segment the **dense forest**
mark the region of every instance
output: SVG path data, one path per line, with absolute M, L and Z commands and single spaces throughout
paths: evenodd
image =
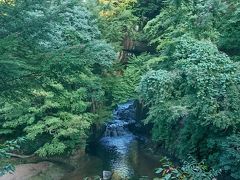
M 78 150 L 85 150 L 88 143 L 104 127 L 116 105 L 133 99 L 136 103 L 140 116 L 141 131 L 146 134 L 150 134 L 153 149 L 166 151 L 170 156 L 164 160 L 163 166 L 152 170 L 155 174 L 156 179 L 231 179 L 235 180 L 240 179 L 240 0 L 234 0 L 48 0 L 0 0 L 0 159 L 0 176 L 10 172 L 14 173 L 14 163 L 10 163 L 13 157 L 34 157 L 47 158 L 63 156 L 67 157 Z M 176 165 L 170 161 L 172 156 L 179 161 Z

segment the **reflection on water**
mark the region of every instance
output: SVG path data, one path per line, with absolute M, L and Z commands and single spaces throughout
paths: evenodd
M 124 154 L 116 154 L 115 150 L 109 151 L 100 144 L 94 148 L 96 154 L 88 155 L 85 157 L 80 159 L 78 163 L 79 167 L 75 169 L 75 171 L 68 173 L 64 176 L 63 180 L 81 180 L 85 177 L 92 177 L 98 175 L 102 175 L 103 170 L 109 170 L 117 172 L 123 179 L 128 179 L 137 180 L 143 176 L 148 176 L 152 180 L 154 176 L 154 169 L 160 166 L 159 161 L 153 158 L 145 152 L 141 147 L 141 142 L 136 140 L 129 146 L 128 153 Z
M 94 156 L 86 155 L 86 156 L 78 160 L 78 167 L 72 172 L 65 174 L 65 176 L 60 180 L 82 180 L 86 177 L 90 177 L 103 174 L 102 173 L 103 161 L 99 158 Z
M 134 143 L 132 142 L 136 141 L 136 140 L 135 136 L 129 133 L 129 134 L 124 135 L 115 137 L 105 137 L 101 139 L 102 151 L 102 156 L 105 161 L 106 161 L 105 166 L 106 170 L 110 170 L 115 172 L 122 177 L 130 177 L 134 175 L 134 170 L 130 162 L 130 153 L 132 148 L 130 148 Z
M 109 170 L 113 172 L 115 172 L 119 175 L 124 179 L 137 179 L 142 176 L 148 176 L 150 179 L 154 177 L 154 169 L 160 166 L 160 165 L 159 161 L 155 159 L 142 148 L 143 146 L 142 142 L 137 138 L 136 137 L 132 139 L 129 136 L 125 135 L 127 136 L 121 138 L 117 138 L 109 144 L 113 145 L 112 144 L 114 145 L 110 147 L 108 143 L 107 146 L 103 146 L 103 144 L 99 144 L 97 149 L 96 150 L 96 155 L 102 159 L 103 163 L 102 170 Z M 121 143 L 116 144 L 115 140 L 116 140 Z M 126 137 L 127 141 L 124 141 Z
M 154 159 L 143 150 L 142 149 L 144 142 L 138 139 L 141 139 L 128 130 L 129 125 L 134 125 L 135 121 L 135 110 L 132 101 L 124 104 L 119 105 L 113 113 L 113 118 L 106 126 L 106 130 L 99 142 L 90 145 L 89 149 L 90 149 L 89 155 L 80 161 L 79 162 L 79 167 L 73 173 L 67 174 L 65 179 L 72 180 L 83 179 L 83 177 L 88 177 L 96 175 L 102 175 L 102 170 L 108 170 L 113 172 L 117 174 L 123 179 L 138 179 L 142 176 L 147 176 L 152 180 L 154 173 L 154 169 L 160 166 L 158 161 Z
M 116 173 L 123 178 L 133 179 L 142 176 L 146 176 L 153 177 L 153 172 L 155 168 L 159 166 L 159 162 L 151 158 L 146 153 L 141 151 L 141 143 L 145 143 L 140 141 L 138 137 L 128 130 L 129 125 L 134 126 L 135 122 L 135 109 L 132 101 L 124 104 L 119 105 L 113 113 L 113 119 L 106 126 L 106 130 L 103 137 L 101 138 L 100 142 L 95 145 L 96 148 L 91 148 L 93 149 L 92 153 L 102 159 L 103 163 L 103 170 L 108 170 Z
M 136 137 L 128 130 L 128 126 L 135 123 L 135 112 L 133 102 L 129 102 L 124 104 L 119 105 L 112 115 L 114 115 L 112 121 L 107 124 L 106 129 L 104 134 L 105 136 L 100 140 L 100 144 L 102 152 L 100 156 L 105 162 L 105 168 L 108 170 L 113 171 L 123 178 L 132 177 L 134 174 L 134 170 L 130 162 L 130 153 L 134 148 L 130 148 L 134 143 L 136 141 Z

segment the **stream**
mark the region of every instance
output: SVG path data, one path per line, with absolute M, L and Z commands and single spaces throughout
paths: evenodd
M 88 155 L 89 153 L 89 159 L 84 163 L 91 164 L 91 166 L 87 165 L 76 170 L 74 173 L 68 174 L 68 179 L 74 180 L 80 179 L 84 176 L 102 175 L 103 170 L 111 171 L 117 174 L 122 179 L 138 179 L 142 177 L 147 177 L 151 180 L 154 176 L 154 169 L 160 166 L 158 159 L 155 159 L 142 148 L 147 138 L 136 135 L 128 129 L 134 129 L 136 122 L 134 102 L 130 101 L 123 104 L 118 105 L 116 109 L 113 112 L 113 116 L 111 120 L 106 124 L 106 129 L 101 139 L 95 143 L 90 144 Z
M 86 177 L 102 176 L 103 171 L 110 171 L 119 177 L 114 179 L 128 179 L 137 180 L 142 178 L 152 180 L 154 176 L 154 169 L 161 166 L 160 165 L 159 159 L 155 159 L 144 146 L 148 140 L 145 136 L 134 134 L 137 124 L 136 117 L 136 112 L 133 100 L 126 103 L 118 105 L 116 109 L 113 112 L 112 118 L 105 126 L 105 131 L 100 139 L 95 142 L 89 144 L 87 153 L 75 162 L 76 166 L 74 170 L 69 169 L 68 165 L 54 162 L 52 163 L 46 162 L 42 162 L 38 164 L 24 164 L 17 167 L 15 175 L 8 174 L 0 179 L 9 180 L 17 179 L 21 177 L 26 177 L 24 173 L 30 176 L 32 174 L 31 178 L 26 178 L 24 179 L 39 180 L 82 180 Z M 41 171 L 45 168 L 48 170 Z M 42 166 L 42 169 L 38 168 Z

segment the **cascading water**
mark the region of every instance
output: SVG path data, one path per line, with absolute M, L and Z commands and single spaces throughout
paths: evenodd
M 128 103 L 120 105 L 117 108 L 114 112 L 113 115 L 113 120 L 107 124 L 106 129 L 104 135 L 106 137 L 116 137 L 125 135 L 130 133 L 128 129 L 128 126 L 135 123 L 135 113 L 134 109 L 133 102 L 128 102 Z
M 134 106 L 132 101 L 129 102 L 124 104 L 119 105 L 116 109 L 113 114 L 113 119 L 106 125 L 106 129 L 103 138 L 101 138 L 100 142 L 103 148 L 108 155 L 109 158 L 111 158 L 108 165 L 107 169 L 116 172 L 120 177 L 125 178 L 130 177 L 134 175 L 134 170 L 129 159 L 131 151 L 132 146 L 136 145 L 136 136 L 131 133 L 128 128 L 129 126 L 134 124 L 136 122 L 135 119 L 135 111 Z
M 121 177 L 115 179 L 132 179 L 137 180 L 143 176 L 148 176 L 150 180 L 154 175 L 154 169 L 159 167 L 159 162 L 147 154 L 146 150 L 142 148 L 145 143 L 145 141 L 140 140 L 139 136 L 133 134 L 131 130 L 136 128 L 136 123 L 134 102 L 130 101 L 123 104 L 118 105 L 116 109 L 113 112 L 113 118 L 106 124 L 105 131 L 99 141 L 95 141 L 89 145 L 88 149 L 88 156 L 89 157 L 78 163 L 81 166 L 72 173 L 67 175 L 65 179 L 77 180 L 82 179 L 85 177 L 91 177 L 97 175 L 102 175 L 104 171 L 110 171 L 117 175 Z

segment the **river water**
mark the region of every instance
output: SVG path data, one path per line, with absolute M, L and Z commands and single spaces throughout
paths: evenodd
M 102 137 L 99 141 L 95 143 L 90 145 L 89 149 L 90 160 L 84 162 L 91 164 L 91 167 L 86 166 L 75 171 L 75 173 L 68 175 L 68 178 L 73 179 L 81 179 L 83 176 L 101 175 L 103 170 L 112 171 L 123 179 L 138 179 L 146 176 L 151 180 L 154 176 L 154 169 L 160 166 L 159 161 L 153 158 L 142 148 L 146 140 L 146 138 L 136 135 L 128 129 L 134 129 L 136 122 L 135 114 L 135 109 L 133 101 L 128 102 L 120 105 L 114 110 L 112 120 L 107 123 L 105 132 Z

